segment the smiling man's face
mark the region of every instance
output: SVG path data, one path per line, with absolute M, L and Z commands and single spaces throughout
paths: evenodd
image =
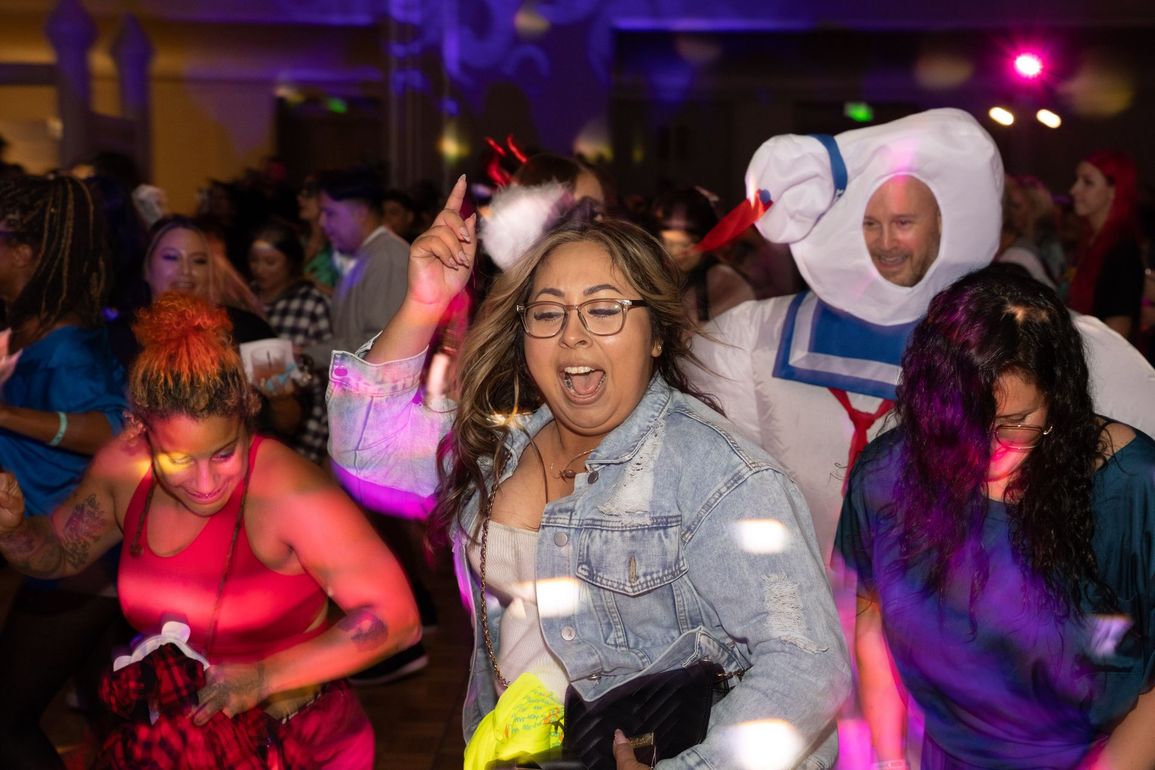
M 915 285 L 923 278 L 938 255 L 941 235 L 941 213 L 934 195 L 926 184 L 910 176 L 897 176 L 888 180 L 874 192 L 868 202 L 863 220 L 863 235 L 873 264 L 880 275 L 895 285 L 910 287 Z

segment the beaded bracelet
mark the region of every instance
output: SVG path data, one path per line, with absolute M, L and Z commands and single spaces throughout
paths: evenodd
M 890 760 L 877 762 L 872 765 L 872 770 L 909 770 L 909 765 L 907 761 L 903 759 L 897 759 L 895 760 Z

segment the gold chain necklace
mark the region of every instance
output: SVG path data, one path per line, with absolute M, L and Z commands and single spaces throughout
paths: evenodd
M 558 471 L 554 462 L 550 462 L 549 467 L 550 473 L 556 478 L 571 481 L 575 479 L 578 472 L 569 468 L 572 464 L 581 458 L 586 456 L 593 452 L 596 447 L 592 447 L 576 454 Z M 555 421 L 554 424 L 559 444 L 561 446 L 560 430 Z
M 590 448 L 579 453 L 572 458 L 558 471 L 552 461 L 550 463 L 550 473 L 556 478 L 571 481 L 576 478 L 577 471 L 571 469 L 569 466 L 579 459 L 591 453 L 594 449 Z

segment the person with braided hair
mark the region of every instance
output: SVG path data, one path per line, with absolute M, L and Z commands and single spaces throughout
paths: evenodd
M 270 719 L 247 714 L 245 720 L 269 732 L 262 751 L 283 751 L 280 765 L 349 770 L 373 767 L 373 729 L 351 690 L 335 681 L 419 640 L 420 628 L 416 606 L 397 562 L 360 512 L 321 469 L 277 441 L 260 437 L 252 431 L 257 402 L 231 338 L 231 325 L 224 310 L 190 294 L 167 293 L 140 312 L 134 331 L 143 347 L 129 375 L 130 425 L 121 438 L 99 452 L 75 493 L 49 517 L 28 517 L 19 484 L 10 476 L 0 476 L 0 553 L 25 574 L 54 578 L 80 570 L 125 539 L 118 580 L 120 601 L 128 621 L 142 633 L 163 633 L 170 620 L 188 626 L 187 645 L 212 664 L 187 711 L 170 718 L 190 732 L 259 707 Z M 105 749 L 144 762 L 154 739 L 147 720 L 115 732 Z M 328 619 L 329 598 L 345 612 L 333 625 Z M 303 765 L 284 764 L 287 754 L 308 757 Z
M 0 339 L 5 380 L 0 388 L 0 467 L 17 479 L 24 491 L 28 517 L 43 518 L 65 499 L 77 485 L 92 455 L 121 429 L 125 404 L 123 371 L 112 356 L 100 318 L 107 282 L 104 230 L 91 190 L 76 179 L 26 176 L 0 180 L 0 296 L 9 329 Z M 112 581 L 114 557 L 65 582 L 24 581 L 18 590 L 0 636 L 0 754 L 0 767 L 63 768 L 55 749 L 38 727 L 42 712 L 69 677 L 78 673 L 87 657 L 120 618 Z
M 107 286 L 104 230 L 90 189 L 72 178 L 23 177 L 0 182 L 0 294 L 11 335 L 7 340 L 7 354 L 33 358 L 32 349 L 54 348 L 72 344 L 106 353 L 100 315 Z M 42 407 L 18 408 L 13 399 L 25 369 L 17 362 L 14 375 L 5 385 L 4 409 L 0 409 L 0 428 L 38 445 L 68 450 L 81 457 L 92 454 L 119 430 L 123 399 L 104 400 L 61 417 L 59 410 Z M 20 453 L 0 448 L 0 459 L 8 469 Z M 58 495 L 65 483 L 43 490 L 46 503 Z M 111 376 L 118 376 L 111 361 L 106 359 L 98 362 Z M 54 398 L 56 388 L 39 387 L 39 397 Z M 118 393 L 123 389 L 117 380 L 108 388 L 100 388 Z M 71 468 L 74 482 L 84 462 Z

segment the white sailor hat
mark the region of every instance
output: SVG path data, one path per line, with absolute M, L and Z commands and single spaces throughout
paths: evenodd
M 782 135 L 766 141 L 753 156 L 746 174 L 747 197 L 773 201 L 771 207 L 755 224 L 770 242 L 789 244 L 800 271 L 814 292 L 826 303 L 863 320 L 880 325 L 904 324 L 924 316 L 931 297 L 961 276 L 990 263 L 998 248 L 1004 173 L 999 153 L 990 136 L 968 113 L 955 109 L 934 109 L 885 124 L 827 136 Z M 918 285 L 903 288 L 886 280 L 874 268 L 863 237 L 862 222 L 868 199 L 882 183 L 900 174 L 915 177 L 929 186 L 941 208 L 942 230 L 938 256 Z

